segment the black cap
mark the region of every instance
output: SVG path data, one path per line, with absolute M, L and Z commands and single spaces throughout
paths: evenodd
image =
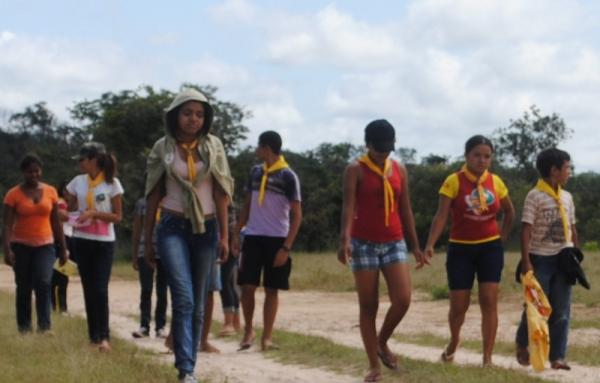
M 72 159 L 89 158 L 95 158 L 99 154 L 105 154 L 106 150 L 105 146 L 101 143 L 97 142 L 86 142 L 81 148 L 78 155 L 73 156 Z
M 380 119 L 370 122 L 365 129 L 365 141 L 368 145 L 370 144 L 377 152 L 388 152 L 394 150 L 395 140 L 395 131 L 393 126 L 385 119 Z

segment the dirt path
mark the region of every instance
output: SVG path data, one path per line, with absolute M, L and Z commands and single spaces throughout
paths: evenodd
M 358 326 L 358 308 L 356 296 L 352 293 L 288 292 L 281 294 L 281 302 L 276 326 L 294 332 L 321 336 L 340 344 L 358 348 L 362 347 Z M 361 378 L 341 375 L 318 369 L 284 365 L 265 358 L 255 350 L 243 353 L 235 352 L 235 343 L 212 339 L 213 343 L 222 350 L 221 354 L 200 354 L 197 371 L 201 378 L 210 378 L 215 382 L 238 382 L 257 381 L 269 383 L 282 382 L 360 382 Z M 110 286 L 111 318 L 111 330 L 124 339 L 131 339 L 131 331 L 137 327 L 139 287 L 136 281 L 112 280 Z M 406 317 L 397 330 L 401 333 L 429 333 L 447 338 L 448 334 L 446 321 L 447 301 L 427 301 L 416 295 Z M 599 382 L 600 368 L 571 365 L 575 368 L 570 372 L 547 370 L 539 375 L 528 369 L 532 375 L 561 382 L 590 383 Z M 501 303 L 498 339 L 512 341 L 520 315 L 518 302 Z M 392 349 L 399 354 L 415 359 L 438 361 L 441 350 L 436 348 L 393 342 Z M 480 315 L 477 307 L 473 306 L 467 316 L 463 334 L 465 339 L 480 339 Z M 73 278 L 69 288 L 69 310 L 79 315 L 84 313 L 81 287 L 77 278 Z M 596 329 L 572 330 L 570 339 L 571 344 L 597 344 L 600 340 L 600 330 Z M 456 363 L 478 365 L 481 360 L 481 354 L 462 349 L 457 352 Z M 12 292 L 14 288 L 12 270 L 0 265 L 0 288 Z M 133 341 L 139 346 L 163 353 L 165 349 L 161 341 L 150 338 Z M 494 363 L 503 368 L 523 369 L 512 358 L 495 355 Z M 173 354 L 164 354 L 163 359 L 168 365 L 173 363 Z M 384 313 L 389 303 L 383 301 L 380 306 L 380 314 Z M 215 310 L 215 320 L 223 321 L 221 311 Z M 257 308 L 262 304 L 262 294 L 257 295 Z M 217 293 L 215 307 L 220 307 Z

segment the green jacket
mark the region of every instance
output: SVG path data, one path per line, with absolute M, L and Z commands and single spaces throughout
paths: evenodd
M 199 135 L 197 151 L 204 164 L 198 173 L 194 184 L 178 175 L 172 168 L 174 159 L 177 154 L 176 147 L 177 143 L 171 132 L 174 131 L 167 126 L 166 135 L 156 141 L 147 159 L 145 193 L 147 197 L 164 175 L 174 180 L 180 184 L 184 193 L 184 216 L 192 221 L 193 233 L 205 233 L 204 216 L 198 194 L 194 192 L 194 186 L 211 176 L 222 188 L 231 201 L 234 189 L 234 181 L 231 174 L 223 145 L 219 138 L 211 134 Z M 177 107 L 188 101 L 198 101 L 202 102 L 210 107 L 204 95 L 194 90 L 186 90 L 179 94 L 165 111 L 165 121 L 167 121 L 166 116 Z

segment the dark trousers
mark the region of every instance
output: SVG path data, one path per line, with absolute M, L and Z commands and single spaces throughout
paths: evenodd
M 50 329 L 51 324 L 50 289 L 53 266 L 55 259 L 55 250 L 53 244 L 36 247 L 13 243 L 11 247 L 15 255 L 15 263 L 14 268 L 16 287 L 16 306 L 18 331 L 23 332 L 32 331 L 31 319 L 32 313 L 32 290 L 35 294 L 38 332 Z
M 69 281 L 69 277 L 55 270 L 53 270 L 51 285 L 51 298 L 52 308 L 54 311 L 67 312 L 67 288 Z
M 224 312 L 235 312 L 239 311 L 239 293 L 238 293 L 236 280 L 238 265 L 238 258 L 233 256 L 230 254 L 226 262 L 221 265 L 221 279 L 222 289 L 220 290 L 220 294 L 222 302 L 222 307 Z
M 99 343 L 110 338 L 109 327 L 108 284 L 109 283 L 114 253 L 114 242 L 99 241 L 77 238 L 73 238 L 72 242 L 74 251 L 78 260 L 78 267 L 83 289 L 87 320 L 89 338 L 92 343 Z
M 160 259 L 156 259 L 156 268 L 153 269 L 149 267 L 143 258 L 138 258 L 138 268 L 141 291 L 140 298 L 140 326 L 150 330 L 152 302 L 152 295 L 155 271 L 156 269 L 156 297 L 157 299 L 155 311 L 155 330 L 157 331 L 165 327 L 166 321 L 167 297 L 167 287 L 166 276 L 162 265 Z

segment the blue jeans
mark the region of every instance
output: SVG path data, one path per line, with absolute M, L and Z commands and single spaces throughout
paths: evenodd
M 108 286 L 110 278 L 114 253 L 115 241 L 101 241 L 79 238 L 74 237 L 72 241 L 73 250 L 77 257 L 78 261 L 78 267 L 83 290 L 89 339 L 93 343 L 99 343 L 110 338 L 109 321 L 109 309 Z
M 572 286 L 568 283 L 564 273 L 559 268 L 559 259 L 558 255 L 550 256 L 539 256 L 531 254 L 531 259 L 535 276 L 542 288 L 548 299 L 552 309 L 552 313 L 548 321 L 550 340 L 550 353 L 549 357 L 550 361 L 565 359 L 567 348 L 570 315 L 571 297 Z M 524 347 L 528 347 L 527 318 L 524 310 L 522 317 L 516 336 L 516 341 L 519 346 Z
M 11 247 L 15 255 L 15 263 L 14 268 L 16 287 L 16 300 L 17 324 L 19 332 L 27 332 L 32 330 L 31 320 L 32 308 L 31 296 L 33 291 L 35 291 L 37 320 L 38 331 L 42 331 L 49 330 L 51 325 L 51 281 L 53 269 L 53 265 L 56 259 L 54 245 L 52 244 L 37 247 L 33 247 L 17 243 L 12 243 Z
M 206 232 L 202 234 L 193 234 L 191 221 L 182 217 L 163 211 L 157 230 L 157 244 L 171 293 L 172 303 L 172 321 L 171 328 L 175 358 L 175 366 L 179 372 L 180 376 L 193 373 L 196 361 L 197 349 L 201 336 L 206 298 L 210 280 L 211 263 L 215 261 L 218 238 L 217 223 L 215 219 L 205 221 Z
M 137 258 L 139 277 L 141 290 L 140 297 L 140 326 L 150 330 L 152 302 L 152 293 L 154 285 L 154 277 L 156 273 L 156 305 L 154 319 L 155 317 L 155 331 L 163 329 L 166 323 L 167 297 L 167 284 L 164 270 L 159 258 L 156 261 L 156 265 L 155 269 L 150 268 L 142 257 Z
M 235 257 L 230 253 L 226 262 L 221 265 L 221 278 L 222 288 L 220 292 L 222 303 L 223 312 L 230 312 L 234 313 L 239 311 L 239 295 L 236 284 L 236 277 L 238 266 L 238 257 Z

